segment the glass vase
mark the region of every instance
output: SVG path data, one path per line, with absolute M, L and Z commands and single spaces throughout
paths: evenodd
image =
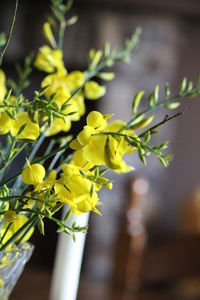
M 32 244 L 28 243 L 22 243 L 13 249 L 0 251 L 0 300 L 8 300 L 11 293 L 16 283 L 20 276 L 23 271 L 25 265 L 28 261 L 33 253 L 34 247 Z

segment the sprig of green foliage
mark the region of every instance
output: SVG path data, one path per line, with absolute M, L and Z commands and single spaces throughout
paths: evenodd
M 78 19 L 78 17 L 76 16 L 72 16 L 71 18 L 67 19 L 67 14 L 70 10 L 72 6 L 73 2 L 73 0 L 64 1 L 62 0 L 51 0 L 51 7 L 53 14 L 53 16 L 51 16 L 48 18 L 49 22 L 55 29 L 57 33 L 57 40 L 56 47 L 61 49 L 63 45 L 63 40 L 66 27 L 75 24 Z
M 147 106 L 144 110 L 138 111 L 141 102 L 145 94 L 145 91 L 140 91 L 134 96 L 132 104 L 132 116 L 131 120 L 124 125 L 119 131 L 118 133 L 109 132 L 105 132 L 102 134 L 111 135 L 115 137 L 120 136 L 125 138 L 125 140 L 137 150 L 138 156 L 142 163 L 146 165 L 146 158 L 152 154 L 154 154 L 165 168 L 169 165 L 169 161 L 172 159 L 173 155 L 162 153 L 168 146 L 168 141 L 163 141 L 160 145 L 150 146 L 151 139 L 152 135 L 157 133 L 157 128 L 172 120 L 174 118 L 183 114 L 183 112 L 176 113 L 175 115 L 171 116 L 166 115 L 163 120 L 154 125 L 141 133 L 137 137 L 133 137 L 125 132 L 130 129 L 136 130 L 141 128 L 151 120 L 152 116 L 148 117 L 148 114 L 153 112 L 160 108 L 168 109 L 169 110 L 173 110 L 179 107 L 180 103 L 183 98 L 191 98 L 196 96 L 200 94 L 200 79 L 199 77 L 196 86 L 190 80 L 189 83 L 185 77 L 182 81 L 177 94 L 171 96 L 171 92 L 168 84 L 165 86 L 164 99 L 159 101 L 159 86 L 157 85 L 153 91 L 148 97 Z

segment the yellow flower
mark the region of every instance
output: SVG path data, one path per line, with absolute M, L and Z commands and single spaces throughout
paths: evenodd
M 125 162 L 124 160 L 123 162 L 123 155 L 126 154 L 127 154 L 127 148 L 128 146 L 125 141 L 125 144 L 123 138 L 118 139 L 118 140 L 114 138 L 111 136 L 109 136 L 106 142 L 105 150 L 105 154 L 104 155 L 106 164 L 110 169 L 115 170 L 115 171 L 120 173 L 123 172 L 127 172 L 133 169 L 132 168 L 132 167 L 127 166 Z
M 67 87 L 66 81 L 66 77 L 64 73 L 64 75 L 59 73 L 55 73 L 49 75 L 44 78 L 41 84 L 42 89 L 43 88 L 47 86 L 49 86 L 48 87 L 45 92 L 45 95 L 48 97 L 55 93 L 59 94 L 66 95 L 66 97 L 65 101 L 67 100 L 70 95 L 68 85 Z
M 107 124 L 106 119 L 100 112 L 96 111 L 93 111 L 89 113 L 86 120 L 87 124 L 87 126 L 84 126 L 83 130 L 79 133 L 76 139 L 71 142 L 70 147 L 75 150 L 78 150 L 82 148 L 84 144 L 85 145 L 88 144 L 92 135 L 97 133 L 102 132 L 106 125 Z
M 99 204 L 97 192 L 96 192 L 99 188 L 99 186 L 95 185 L 95 190 L 91 196 L 91 192 L 92 182 L 80 174 L 80 168 L 72 164 L 63 164 L 63 172 L 61 175 L 61 179 L 59 184 L 55 184 L 55 192 L 61 202 L 68 204 L 71 208 L 74 214 L 79 214 L 91 211 L 92 210 L 97 213 L 99 213 L 98 209 L 95 206 Z
M 39 129 L 39 125 L 37 123 L 33 123 L 30 118 L 27 112 L 19 112 L 17 115 L 16 120 L 12 120 L 12 125 L 10 129 L 12 136 L 17 136 L 18 140 L 19 139 L 36 140 L 38 137 L 40 133 Z M 26 125 L 22 132 L 18 135 L 19 130 L 25 123 Z
M 131 148 L 128 143 L 123 136 L 116 136 L 111 134 L 107 135 L 103 132 L 117 133 L 125 124 L 122 120 L 116 120 L 111 122 L 107 125 L 106 117 L 99 113 L 94 111 L 89 114 L 87 118 L 87 125 L 83 129 L 78 135 L 76 139 L 71 142 L 70 147 L 75 150 L 76 150 L 73 157 L 72 161 L 75 165 L 89 169 L 95 166 L 103 166 L 107 165 L 111 169 L 118 173 L 131 171 L 132 167 L 126 165 L 125 161 L 123 159 L 123 155 L 131 153 L 135 150 L 132 146 Z M 132 130 L 126 130 L 122 132 L 131 136 L 136 136 Z M 93 131 L 89 129 L 93 127 Z
M 7 134 L 10 130 L 12 128 L 12 124 L 13 120 L 10 118 L 6 112 L 0 112 L 0 135 Z
M 87 160 L 84 155 L 82 149 L 78 149 L 80 150 L 75 151 L 73 155 L 73 160 L 72 158 L 71 163 L 79 167 L 83 168 L 87 170 L 91 169 L 94 165 L 94 163 Z
M 52 50 L 49 46 L 45 45 L 41 47 L 37 55 L 36 59 L 34 63 L 35 67 L 39 69 L 48 73 L 52 73 L 56 71 L 58 73 L 62 74 L 66 74 L 66 70 L 64 66 L 63 58 L 63 54 L 61 50 L 57 49 L 56 50 Z
M 22 172 L 22 179 L 25 184 L 37 186 L 37 185 L 42 183 L 45 176 L 45 171 L 44 167 L 40 164 L 33 164 L 31 165 L 27 159 L 27 168 L 25 168 Z
M 2 102 L 7 91 L 6 86 L 6 79 L 5 74 L 1 68 L 0 70 L 0 103 Z
M 8 231 L 5 236 L 4 241 L 3 239 L 3 244 L 5 243 L 28 221 L 28 219 L 25 215 L 19 214 L 17 215 L 16 213 L 12 212 L 7 212 L 6 214 L 12 215 L 12 219 L 10 219 L 10 217 L 7 218 L 0 231 L 2 236 L 4 234 L 6 229 L 10 222 L 12 222 Z M 32 227 L 23 238 L 22 242 L 25 242 L 30 239 L 30 238 L 34 231 L 34 227 Z M 18 237 L 16 240 L 16 243 L 21 238 L 24 233 L 23 231 Z
M 104 96 L 105 92 L 106 92 L 106 88 L 104 86 L 100 86 L 97 82 L 93 81 L 90 81 L 86 83 L 85 86 L 84 93 L 85 91 L 85 97 L 90 100 L 96 100 L 101 97 Z
M 74 71 L 67 75 L 57 74 L 53 74 L 46 76 L 42 82 L 41 87 L 49 86 L 45 92 L 45 96 L 49 97 L 53 94 L 55 94 L 54 101 L 59 108 L 71 97 L 71 91 L 80 86 L 81 86 L 84 80 L 84 73 L 78 71 Z M 65 122 L 61 119 L 55 119 L 50 129 L 47 133 L 48 136 L 56 134 L 62 131 L 67 132 L 71 127 L 71 121 L 78 121 L 85 112 L 85 107 L 83 93 L 82 95 L 81 91 L 69 100 L 66 107 L 62 109 L 62 113 L 66 115 Z
M 74 91 L 77 88 L 81 87 L 83 85 L 84 81 L 84 76 L 85 78 L 84 72 L 79 71 L 77 70 L 78 71 L 73 71 L 66 75 L 66 84 L 70 92 Z
M 56 179 L 57 173 L 56 175 L 56 170 L 51 170 L 51 171 L 48 176 L 45 180 L 40 182 L 40 184 L 37 184 L 36 189 L 35 187 L 34 191 L 41 191 L 43 189 L 52 189 L 55 183 L 57 182 Z

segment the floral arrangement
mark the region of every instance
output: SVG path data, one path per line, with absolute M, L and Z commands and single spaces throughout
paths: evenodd
M 158 145 L 152 145 L 151 140 L 152 135 L 157 134 L 157 128 L 182 113 L 177 113 L 171 116 L 167 115 L 157 124 L 153 124 L 154 115 L 157 109 L 173 110 L 179 106 L 182 98 L 195 96 L 200 93 L 200 79 L 195 86 L 184 78 L 177 93 L 171 96 L 169 85 L 165 86 L 163 99 L 160 100 L 158 85 L 147 98 L 146 109 L 140 110 L 140 102 L 144 97 L 145 91 L 140 91 L 134 96 L 128 122 L 114 119 L 111 113 L 104 115 L 97 111 L 90 112 L 87 116 L 85 125 L 75 138 L 70 133 L 71 124 L 80 120 L 85 113 L 85 101 L 96 101 L 106 93 L 106 88 L 98 82 L 113 80 L 115 75 L 108 70 L 116 63 L 122 61 L 129 62 L 132 51 L 138 47 L 141 32 L 138 28 L 131 38 L 127 40 L 124 47 L 111 50 L 110 45 L 106 43 L 103 50 L 89 50 L 88 69 L 84 71 L 76 70 L 68 72 L 64 63 L 62 46 L 65 29 L 76 22 L 77 16 L 67 19 L 67 14 L 72 5 L 72 1 L 51 0 L 51 6 L 52 14 L 44 24 L 43 31 L 46 43 L 39 49 L 38 53 L 27 56 L 23 66 L 17 66 L 18 81 L 7 79 L 2 67 L 0 71 L 0 132 L 2 136 L 0 146 L 0 214 L 1 218 L 0 241 L 0 251 L 28 240 L 37 226 L 44 235 L 44 222 L 46 218 L 58 224 L 58 232 L 65 232 L 75 238 L 77 232 L 86 232 L 87 228 L 74 224 L 67 226 L 65 222 L 73 214 L 81 214 L 92 211 L 100 215 L 98 192 L 103 188 L 111 190 L 113 182 L 104 175 L 108 169 L 118 173 L 129 172 L 133 167 L 126 164 L 123 156 L 137 154 L 142 163 L 146 165 L 146 158 L 153 153 L 166 168 L 172 155 L 164 153 L 169 141 L 164 141 Z M 33 94 L 32 98 L 27 99 L 26 90 L 30 83 L 29 76 L 33 68 L 40 70 L 44 75 L 41 85 Z M 11 37 L 16 16 L 18 1 L 16 1 L 16 8 L 8 36 L 1 34 L 0 41 L 2 48 L 0 55 L 0 63 L 1 67 Z M 24 153 L 24 167 L 11 177 L 7 175 L 10 167 L 20 152 Z M 38 152 L 46 137 L 51 137 L 43 154 L 39 156 Z M 67 212 L 63 219 L 58 219 L 55 213 L 67 205 Z M 62 137 L 56 135 L 62 132 Z

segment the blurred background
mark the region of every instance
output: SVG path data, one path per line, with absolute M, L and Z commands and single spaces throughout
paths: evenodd
M 84 257 L 79 295 L 79 299 L 111 299 L 112 287 L 117 281 L 120 286 L 120 278 L 115 279 L 117 263 L 127 256 L 127 251 L 121 248 L 122 243 L 132 250 L 131 258 L 135 256 L 135 249 L 131 243 L 138 245 L 140 254 L 149 247 L 154 247 L 161 244 L 168 248 L 168 241 L 173 245 L 171 251 L 181 253 L 186 246 L 194 242 L 193 237 L 198 240 L 198 235 L 200 231 L 200 163 L 199 159 L 200 139 L 200 99 L 184 101 L 179 111 L 186 109 L 186 113 L 160 129 L 161 134 L 153 142 L 158 143 L 164 139 L 170 139 L 169 150 L 175 157 L 168 168 L 164 169 L 154 156 L 149 159 L 147 168 L 142 165 L 136 156 L 129 157 L 129 163 L 135 166 L 135 171 L 120 177 L 115 174 L 109 174 L 115 182 L 112 192 L 103 191 L 100 196 L 102 217 L 92 214 L 90 218 L 90 227 L 86 242 L 86 249 Z M 64 53 L 65 63 L 68 70 L 77 69 L 85 70 L 87 66 L 87 53 L 90 48 L 102 48 L 105 42 L 109 41 L 113 47 L 123 44 L 125 38 L 130 36 L 139 25 L 143 31 L 140 48 L 134 52 L 130 64 L 122 63 L 115 66 L 116 80 L 107 84 L 107 93 L 105 97 L 97 102 L 87 103 L 87 110 L 98 109 L 104 113 L 116 112 L 114 117 L 127 120 L 131 117 L 130 109 L 133 96 L 139 89 L 145 89 L 148 95 L 158 83 L 162 89 L 167 81 L 175 94 L 184 75 L 195 82 L 200 72 L 200 41 L 199 37 L 200 25 L 200 2 L 196 0 L 175 0 L 171 1 L 157 0 L 75 0 L 71 15 L 79 14 L 79 22 L 74 26 L 67 29 L 64 44 Z M 4 62 L 4 69 L 10 76 L 15 77 L 14 62 L 22 62 L 24 56 L 33 50 L 37 50 L 44 42 L 41 31 L 42 25 L 48 10 L 49 1 L 21 0 L 14 34 Z M 53 263 L 57 239 L 55 227 L 48 223 L 46 227 L 46 238 L 42 238 L 39 234 L 34 236 L 34 244 L 39 244 L 30 263 L 31 268 L 37 267 L 41 270 L 41 274 L 48 274 L 44 282 L 49 282 Z M 1 1 L 0 22 L 1 31 L 8 30 L 15 1 Z M 195 284 L 190 282 L 189 288 L 194 294 L 186 299 L 200 299 L 198 285 L 195 280 Z M 32 76 L 34 84 L 30 89 L 38 89 L 43 75 L 35 71 Z M 128 230 L 127 224 L 135 220 L 141 230 Z M 156 121 L 165 117 L 166 111 L 160 111 L 156 116 Z M 188 251 L 190 258 L 193 257 L 194 244 Z M 200 263 L 198 258 L 194 262 L 195 266 Z M 131 271 L 127 278 L 134 278 Z M 132 263 L 126 260 L 123 266 Z M 79 129 L 75 124 L 74 132 Z M 189 260 L 187 255 L 183 261 Z M 119 259 L 115 258 L 118 251 Z M 140 197 L 141 201 L 134 200 Z M 154 265 L 158 264 L 155 258 Z M 197 267 L 194 272 L 200 271 Z M 141 238 L 139 243 L 137 237 Z

